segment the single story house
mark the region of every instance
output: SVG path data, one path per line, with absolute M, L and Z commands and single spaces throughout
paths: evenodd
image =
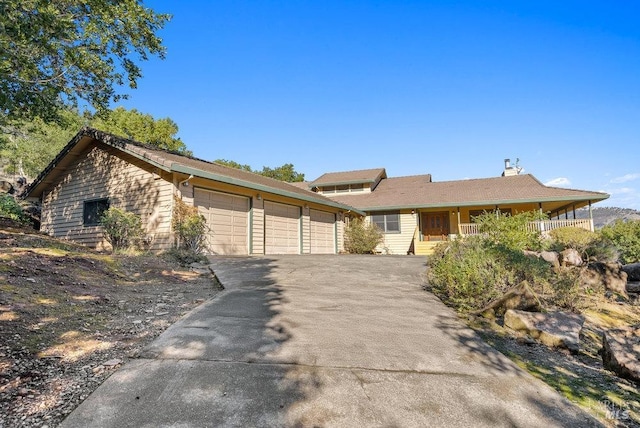
M 343 250 L 344 215 L 348 212 L 364 215 L 364 212 L 318 193 L 310 192 L 287 183 L 214 163 L 166 151 L 89 128 L 83 128 L 66 146 L 28 188 L 27 197 L 40 199 L 42 208 L 41 230 L 55 237 L 64 238 L 98 248 L 107 247 L 99 221 L 100 215 L 107 207 L 115 206 L 140 215 L 151 250 L 167 249 L 175 244 L 171 223 L 175 196 L 196 207 L 208 223 L 207 245 L 212 254 L 308 254 L 337 253 Z
M 384 241 L 379 248 L 379 252 L 395 254 L 429 254 L 436 243 L 457 236 L 478 233 L 474 217 L 485 212 L 518 213 L 537 210 L 547 214 L 550 220 L 531 225 L 543 231 L 565 226 L 578 227 L 593 230 L 593 220 L 591 214 L 591 204 L 609 198 L 607 193 L 550 187 L 543 184 L 530 174 L 520 174 L 520 169 L 511 165 L 509 160 L 505 158 L 505 168 L 500 177 L 434 182 L 430 174 L 399 177 L 388 177 L 384 168 L 328 173 L 311 182 L 299 183 L 300 186 L 366 213 L 367 219 L 378 225 L 384 233 Z M 575 209 L 589 206 L 589 219 L 575 219 Z

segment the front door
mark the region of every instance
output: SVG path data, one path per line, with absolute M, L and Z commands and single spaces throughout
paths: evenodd
M 449 212 L 429 212 L 427 213 L 422 213 L 422 232 L 424 241 L 442 240 L 446 240 L 449 234 Z

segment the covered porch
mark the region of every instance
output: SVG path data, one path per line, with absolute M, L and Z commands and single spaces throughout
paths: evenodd
M 473 221 L 475 217 L 486 212 L 498 215 L 508 215 L 536 211 L 547 215 L 547 219 L 528 223 L 527 227 L 531 230 L 545 232 L 564 227 L 574 227 L 594 231 L 594 225 L 591 206 L 593 201 L 575 201 L 568 204 L 557 201 L 543 201 L 535 203 L 485 206 L 468 206 L 444 207 L 439 209 L 429 208 L 417 208 L 411 211 L 417 214 L 417 223 L 412 242 L 415 255 L 427 255 L 432 253 L 434 247 L 439 243 L 460 236 L 475 235 L 479 233 L 479 225 Z M 577 219 L 576 210 L 588 206 L 588 218 Z

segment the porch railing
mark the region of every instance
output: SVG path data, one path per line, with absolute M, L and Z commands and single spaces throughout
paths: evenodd
M 592 221 L 589 219 L 561 219 L 559 220 L 546 220 L 531 222 L 527 224 L 527 229 L 531 231 L 539 231 L 541 232 L 548 231 L 564 227 L 574 227 L 592 231 L 593 229 Z M 459 228 L 459 233 L 462 235 L 472 235 L 479 234 L 478 227 L 479 225 L 475 223 L 460 223 Z

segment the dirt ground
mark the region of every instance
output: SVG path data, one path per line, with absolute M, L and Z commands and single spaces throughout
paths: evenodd
M 602 357 L 602 332 L 608 328 L 616 328 L 640 323 L 640 307 L 637 302 L 626 303 L 593 298 L 589 308 L 582 311 L 585 321 L 580 338 L 580 351 L 576 353 L 561 349 L 552 349 L 525 336 L 503 327 L 501 319 L 490 321 L 477 317 L 470 318 L 469 323 L 483 338 L 489 344 L 507 356 L 522 368 L 551 386 L 567 398 L 601 420 L 606 427 L 640 427 L 640 385 L 620 377 L 603 366 Z
M 0 224 L 0 427 L 54 427 L 118 367 L 137 354 L 149 342 L 186 313 L 219 292 L 220 287 L 211 273 L 200 273 L 181 266 L 168 256 L 148 255 L 112 255 L 97 252 L 5 224 Z

